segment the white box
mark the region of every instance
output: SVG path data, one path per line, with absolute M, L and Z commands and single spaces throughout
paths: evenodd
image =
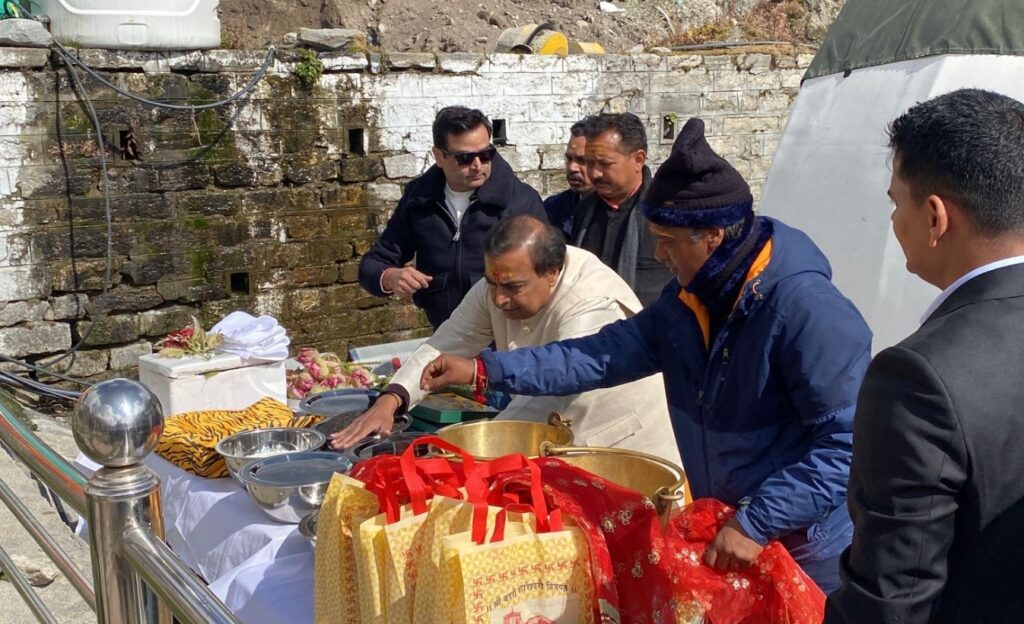
M 218 353 L 208 359 L 194 357 L 174 358 L 163 357 L 158 354 L 139 357 L 139 381 L 156 394 L 161 403 L 165 417 L 192 411 L 219 409 L 236 410 L 244 408 L 267 396 L 286 402 L 286 385 L 284 361 L 270 362 L 246 359 L 234 354 Z

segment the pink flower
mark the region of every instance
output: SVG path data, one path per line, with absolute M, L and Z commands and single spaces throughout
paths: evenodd
M 348 387 L 350 383 L 350 378 L 342 373 L 340 370 L 333 371 L 326 381 L 332 388 Z
M 321 354 L 314 348 L 308 347 L 303 347 L 299 352 L 296 358 L 297 361 L 305 366 L 307 366 Z
M 366 388 L 373 384 L 375 377 L 366 368 L 360 367 L 352 371 L 351 375 L 353 384 L 356 387 Z
M 302 399 L 306 397 L 307 391 L 303 390 L 293 387 L 289 387 L 289 397 L 296 399 Z
M 321 382 L 327 379 L 331 373 L 331 367 L 328 361 L 321 357 L 315 360 L 307 366 L 310 373 L 316 381 Z
M 295 387 L 307 392 L 312 388 L 315 383 L 315 380 L 309 372 L 304 371 L 297 375 L 293 383 Z

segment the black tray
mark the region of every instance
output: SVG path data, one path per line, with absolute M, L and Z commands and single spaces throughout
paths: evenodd
M 378 397 L 380 393 L 376 390 L 352 388 L 341 388 L 327 391 L 305 397 L 299 404 L 299 411 L 309 414 L 327 418 L 354 410 L 362 412 L 369 408 Z

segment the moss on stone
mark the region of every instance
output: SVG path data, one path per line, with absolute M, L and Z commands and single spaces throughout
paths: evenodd
M 208 276 L 209 266 L 213 259 L 213 251 L 210 249 L 192 249 L 187 252 L 187 256 L 191 267 L 191 276 L 195 279 L 205 280 Z
M 207 109 L 199 112 L 196 118 L 196 125 L 202 145 L 189 151 L 190 158 L 201 158 L 207 161 L 237 160 L 238 154 L 234 133 L 230 131 L 225 131 L 226 125 L 220 118 L 215 110 Z

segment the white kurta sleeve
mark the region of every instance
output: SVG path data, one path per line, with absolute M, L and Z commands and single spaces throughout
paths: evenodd
M 495 339 L 489 307 L 486 281 L 481 279 L 471 289 L 460 304 L 453 312 L 450 318 L 440 325 L 433 335 L 410 356 L 396 373 L 391 382 L 404 388 L 409 395 L 409 408 L 415 405 L 428 394 L 419 387 L 420 377 L 425 366 L 443 352 L 468 357 L 475 357 Z
M 559 322 L 556 341 L 594 334 L 607 324 L 627 318 L 623 308 L 616 300 L 609 298 L 593 297 L 580 302 L 571 309 L 563 313 Z M 557 412 L 567 419 L 580 418 L 593 407 L 587 393 L 560 397 L 550 396 L 529 397 L 516 395 L 507 407 L 500 413 L 499 418 L 545 422 L 551 412 Z

